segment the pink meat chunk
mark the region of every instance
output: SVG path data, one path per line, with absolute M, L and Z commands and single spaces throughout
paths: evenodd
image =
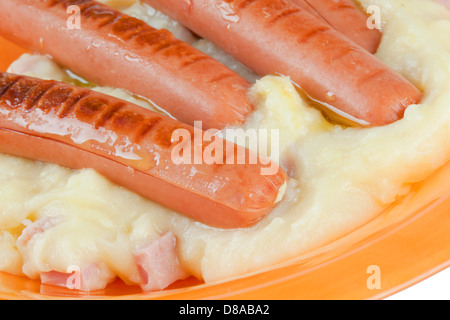
M 35 235 L 42 233 L 56 225 L 62 220 L 61 217 L 46 216 L 34 222 L 27 220 L 24 221 L 25 227 L 22 232 L 18 239 L 18 244 L 25 246 Z
M 84 291 L 90 291 L 101 290 L 105 288 L 108 283 L 101 275 L 101 271 L 96 264 L 90 264 L 85 267 L 81 268 L 75 268 L 69 273 L 60 272 L 56 271 L 42 272 L 40 275 L 41 281 L 44 284 L 57 286 L 64 287 L 70 289 Z
M 134 253 L 135 260 L 141 275 L 141 288 L 145 291 L 155 291 L 164 289 L 176 281 L 184 279 L 188 276 L 187 272 L 181 266 L 178 259 L 176 249 L 176 239 L 173 233 L 169 232 L 160 237 L 160 238 L 138 248 Z

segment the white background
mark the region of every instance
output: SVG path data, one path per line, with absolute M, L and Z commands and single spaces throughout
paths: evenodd
M 404 290 L 385 299 L 386 300 L 450 300 L 450 267 L 433 276 L 426 279 Z

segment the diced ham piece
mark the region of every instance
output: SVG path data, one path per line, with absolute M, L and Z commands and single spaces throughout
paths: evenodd
M 50 216 L 46 216 L 34 222 L 28 220 L 24 220 L 23 223 L 25 226 L 21 234 L 18 238 L 18 244 L 26 246 L 29 241 L 36 235 L 43 232 L 61 222 L 61 217 Z
M 111 280 L 109 273 L 105 278 L 102 274 L 102 270 L 95 264 L 90 264 L 82 268 L 74 267 L 67 270 L 71 272 L 65 273 L 56 271 L 44 272 L 40 273 L 41 282 L 44 284 L 53 285 L 75 290 L 85 291 L 86 292 L 104 289 Z
M 63 273 L 55 271 L 52 271 L 48 272 L 44 272 L 40 273 L 41 283 L 45 284 L 58 286 L 63 287 L 68 287 L 67 284 L 68 284 L 70 280 L 69 278 L 72 274 L 67 273 Z
M 172 232 L 168 232 L 156 240 L 149 243 L 138 248 L 134 253 L 135 260 L 141 275 L 141 288 L 145 291 L 154 291 L 164 289 L 176 281 L 184 279 L 189 275 L 181 266 L 178 259 L 176 249 L 176 239 Z

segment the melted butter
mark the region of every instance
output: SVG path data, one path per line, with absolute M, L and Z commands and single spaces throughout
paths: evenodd
M 367 121 L 359 119 L 338 109 L 331 105 L 336 99 L 336 95 L 332 92 L 327 92 L 326 97 L 328 101 L 326 102 L 315 99 L 309 95 L 296 83 L 292 82 L 298 93 L 303 100 L 311 107 L 318 109 L 330 123 L 350 127 L 370 127 L 370 125 Z
M 67 74 L 68 78 L 66 79 L 64 79 L 66 83 L 69 83 L 79 87 L 86 88 L 91 88 L 95 87 L 95 85 L 68 69 L 64 69 L 64 72 Z
M 372 125 L 366 121 L 359 119 L 348 114 L 334 107 L 330 104 L 322 101 L 316 100 L 306 94 L 306 93 L 296 86 L 297 90 L 302 97 L 310 106 L 315 108 L 322 112 L 324 116 L 329 122 L 333 124 L 340 125 L 348 127 L 369 127 Z

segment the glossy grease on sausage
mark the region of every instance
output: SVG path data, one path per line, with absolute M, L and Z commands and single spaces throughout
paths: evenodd
M 247 96 L 247 90 L 250 84 L 232 70 L 186 43 L 177 39 L 167 30 L 157 30 L 142 21 L 126 15 L 103 4 L 90 0 L 1 0 L 0 5 L 0 35 L 32 51 L 50 55 L 58 63 L 92 82 L 101 85 L 125 89 L 133 93 L 147 98 L 179 120 L 192 125 L 196 121 L 203 121 L 203 127 L 221 129 L 229 125 L 237 125 L 243 123 L 253 108 Z M 81 23 L 79 29 L 69 29 L 67 22 L 71 15 L 67 13 L 67 8 L 72 5 L 80 7 Z
M 392 70 L 371 54 L 325 23 L 315 18 L 303 9 L 291 2 L 284 0 L 194 0 L 187 1 L 168 0 L 144 0 L 149 4 L 191 29 L 201 36 L 215 43 L 224 50 L 260 75 L 275 74 L 288 75 L 308 96 L 324 105 L 329 105 L 330 109 L 354 121 L 366 125 L 383 125 L 391 123 L 403 117 L 406 107 L 419 102 L 422 96 L 421 92 L 401 75 Z
M 371 53 L 375 53 L 379 46 L 382 35 L 378 29 L 369 29 L 367 24 L 369 17 L 359 8 L 355 4 L 352 0 L 290 0 L 303 8 L 314 11 L 325 21 L 338 31 L 357 44 Z
M 112 181 L 165 206 L 210 226 L 221 228 L 239 228 L 248 227 L 259 221 L 276 206 L 282 195 L 287 177 L 280 167 L 273 175 L 261 175 L 262 163 L 228 164 L 208 164 L 203 161 L 197 164 L 185 163 L 177 164 L 173 159 L 172 151 L 179 142 L 173 139 L 173 131 L 180 129 L 193 132 L 193 127 L 163 115 L 103 94 L 54 81 L 46 81 L 29 77 L 0 73 L 0 152 L 58 164 L 74 169 L 93 168 Z M 234 152 L 243 152 L 250 157 L 250 152 L 245 148 L 233 144 Z M 188 144 L 191 154 L 196 153 L 194 144 Z M 216 141 L 226 143 L 220 137 Z

